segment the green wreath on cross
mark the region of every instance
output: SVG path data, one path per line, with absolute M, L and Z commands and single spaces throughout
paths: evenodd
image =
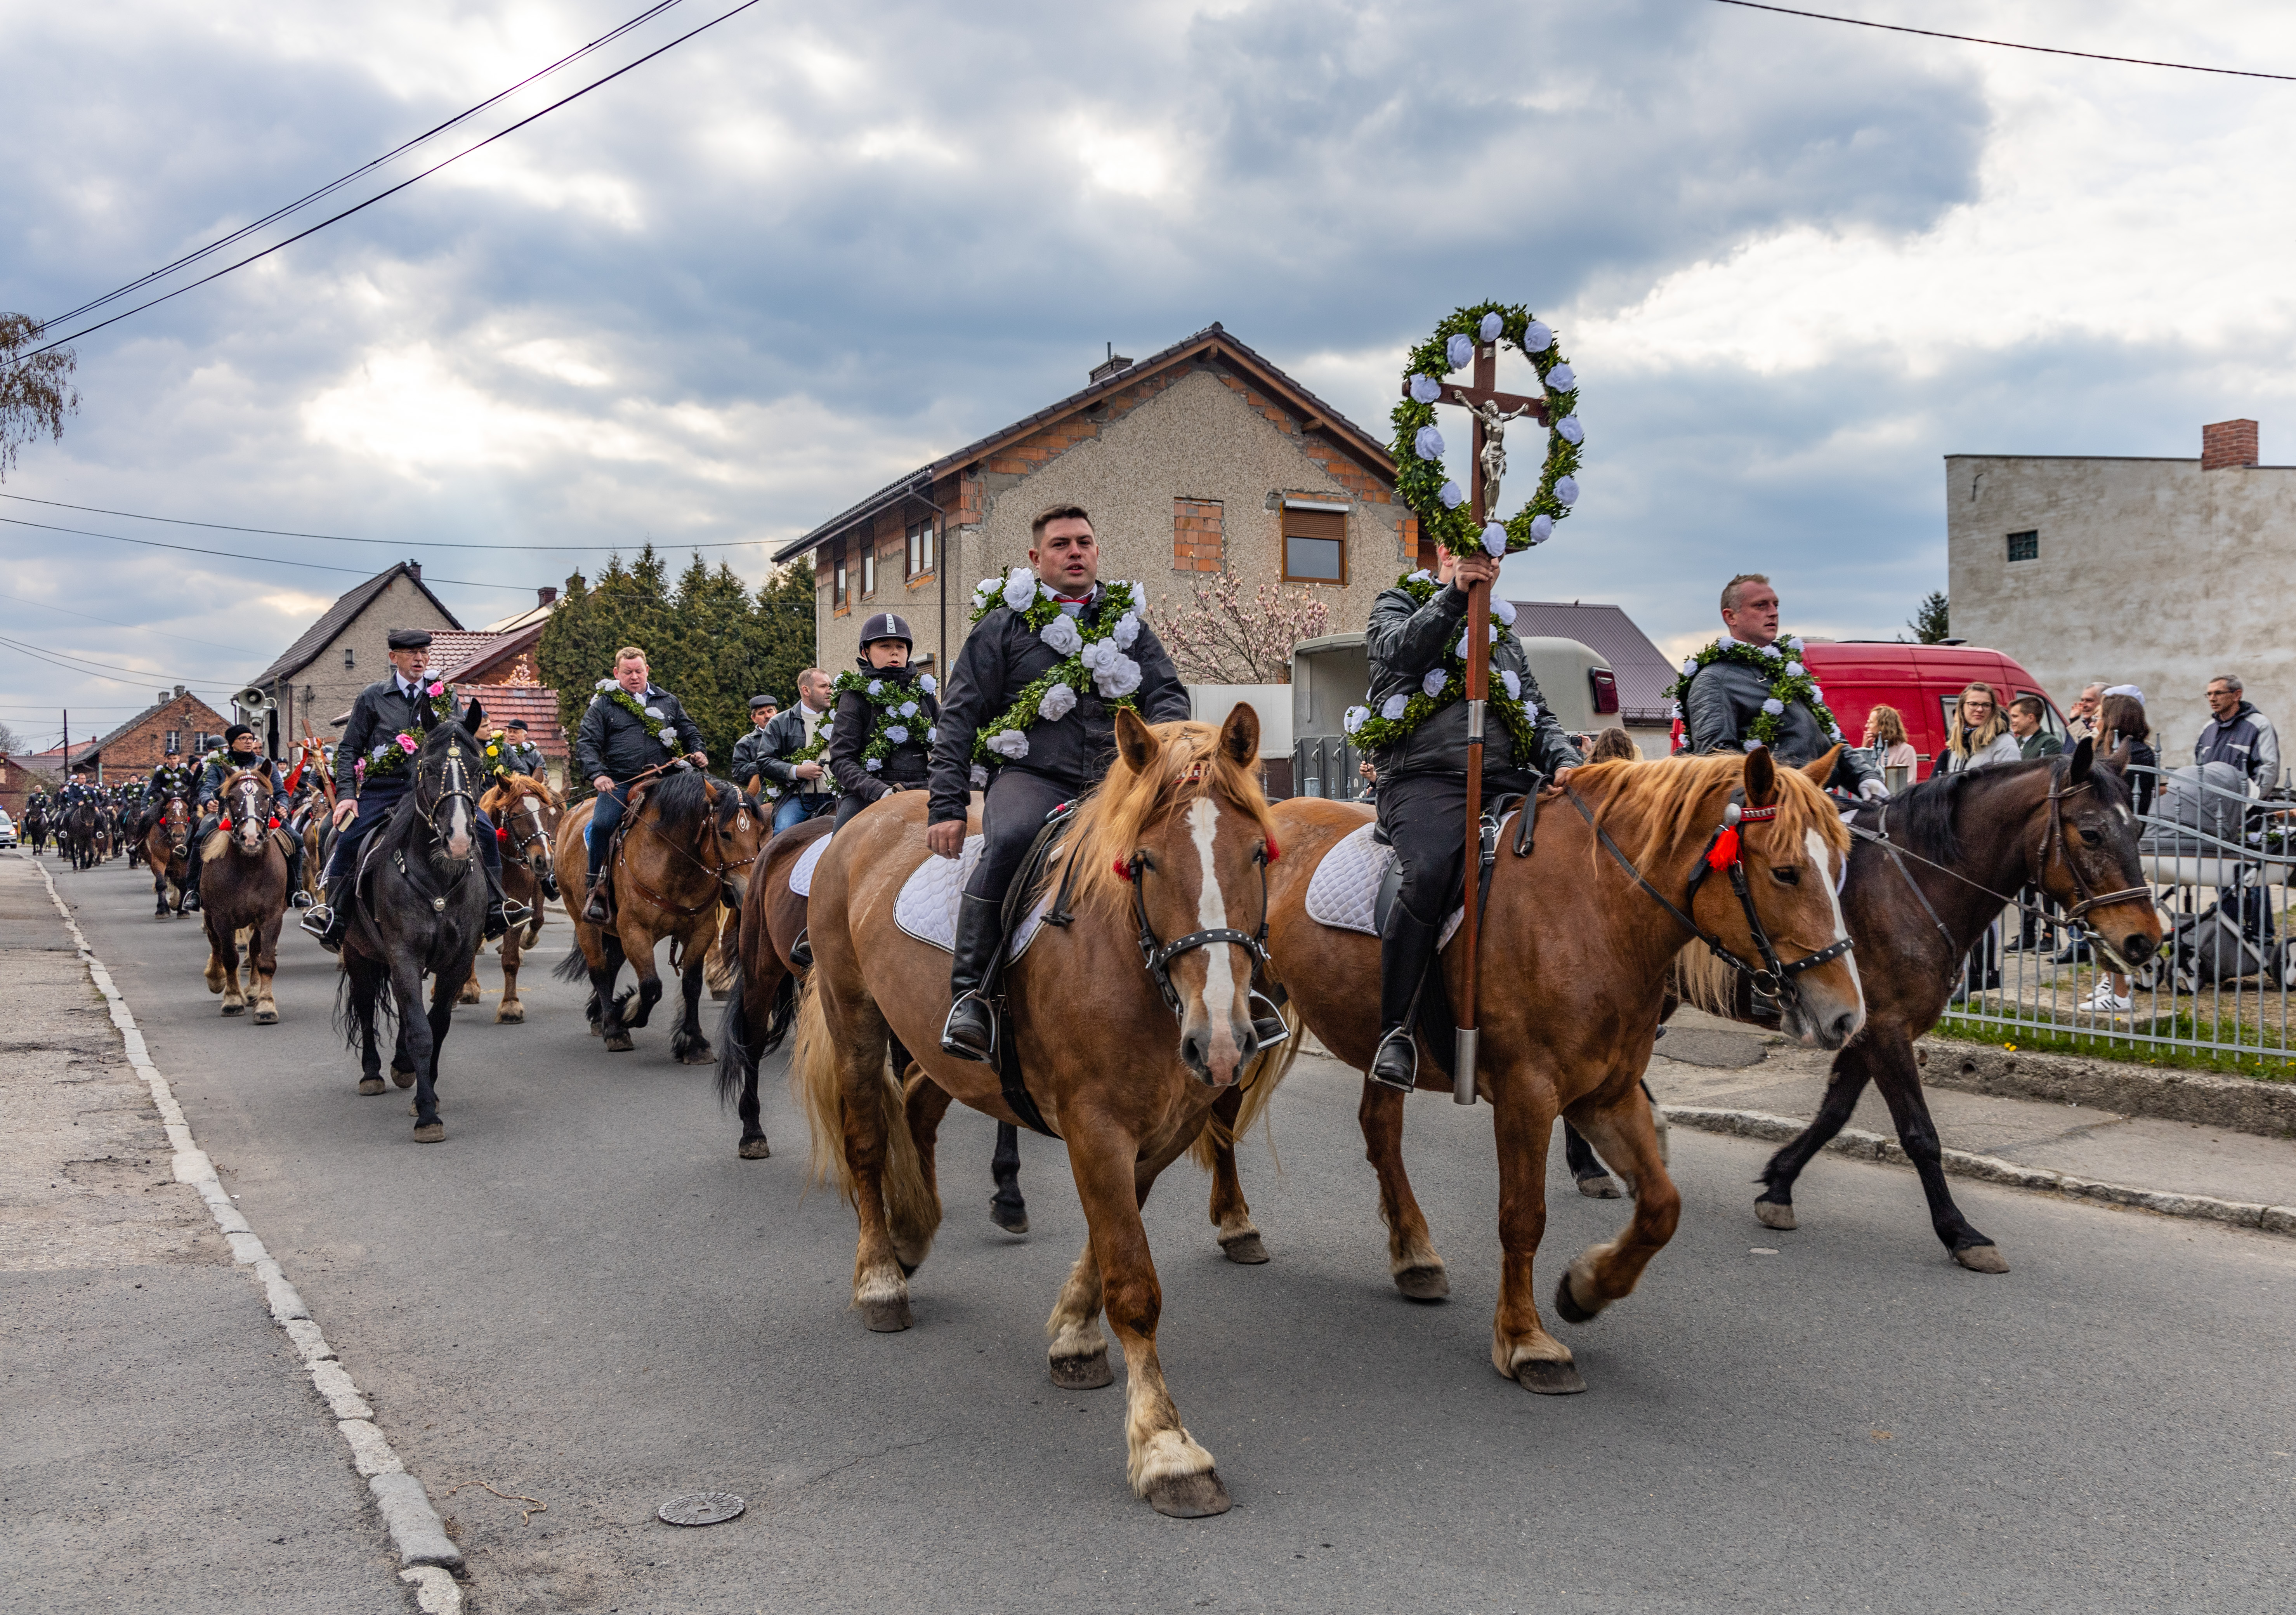
M 1576 501 L 1584 429 L 1577 418 L 1578 381 L 1552 331 L 1522 306 L 1487 302 L 1454 310 L 1409 357 L 1403 374 L 1410 391 L 1391 412 L 1398 490 L 1427 534 L 1456 555 L 1482 550 L 1496 554 L 1516 552 L 1546 541 Z M 1441 460 L 1445 446 L 1434 413 L 1449 373 L 1472 362 L 1474 348 L 1503 340 L 1518 349 L 1537 368 L 1549 414 L 1546 453 L 1534 496 L 1513 519 L 1478 529 L 1464 493 L 1446 474 Z
M 1689 688 L 1697 673 L 1715 662 L 1727 661 L 1753 669 L 1768 685 L 1768 694 L 1741 743 L 1746 751 L 1775 744 L 1781 736 L 1786 714 L 1797 701 L 1808 707 L 1824 731 L 1837 743 L 1847 743 L 1843 732 L 1802 660 L 1805 642 L 1798 636 L 1784 636 L 1770 645 L 1759 648 L 1734 641 L 1726 645 L 1718 640 L 1683 660 L 1678 677 L 1667 692 L 1675 718 L 1683 718 Z

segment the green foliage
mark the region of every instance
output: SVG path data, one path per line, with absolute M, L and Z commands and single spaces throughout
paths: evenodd
M 544 680 L 557 689 L 561 720 L 571 736 L 600 679 L 610 676 L 614 651 L 633 644 L 645 651 L 654 683 L 676 694 L 701 731 L 714 764 L 729 758 L 734 742 L 750 727 L 748 702 L 752 694 L 771 691 L 788 703 L 795 699 L 796 675 L 816 657 L 814 593 L 809 570 L 800 563 L 775 573 L 753 594 L 726 565 L 711 570 L 696 555 L 671 588 L 664 562 L 650 543 L 631 563 L 615 555 L 593 584 L 578 573 L 570 576 L 538 643 L 537 661 Z
M 1666 692 L 1677 713 L 1681 713 L 1695 673 L 1718 661 L 1731 661 L 1751 668 L 1769 685 L 1769 698 L 1750 727 L 1750 738 L 1765 745 L 1775 744 L 1783 731 L 1785 717 L 1796 703 L 1808 707 L 1824 733 L 1846 744 L 1846 737 L 1800 660 L 1804 643 L 1797 636 L 1783 636 L 1771 646 L 1759 648 L 1736 643 L 1725 646 L 1718 640 L 1697 652 L 1690 660 L 1690 666 Z
M 1431 694 L 1423 688 L 1409 693 L 1400 712 L 1391 718 L 1360 706 L 1351 708 L 1342 716 L 1342 726 L 1359 750 L 1374 753 L 1399 743 L 1430 717 L 1465 696 L 1467 664 L 1458 651 L 1466 635 L 1464 625 L 1460 640 L 1446 649 L 1442 661 L 1446 680 Z M 1537 755 L 1536 718 L 1518 692 L 1511 693 L 1505 685 L 1505 671 L 1491 670 L 1487 682 L 1488 709 L 1505 725 L 1521 758 Z M 1423 609 L 1442 586 L 1424 570 L 1399 576 L 1396 586 L 1410 593 Z M 1489 627 L 1493 646 L 1514 640 L 1512 631 L 1495 619 Z
M 64 415 L 77 411 L 79 399 L 70 381 L 77 360 L 69 348 L 29 357 L 19 357 L 37 345 L 43 328 L 40 323 L 24 315 L 0 313 L 0 478 L 14 465 L 20 447 L 44 435 L 60 441 Z
M 1906 625 L 1915 631 L 1917 644 L 1939 644 L 1949 635 L 1948 596 L 1943 591 L 1932 591 L 1920 604 L 1915 615 Z

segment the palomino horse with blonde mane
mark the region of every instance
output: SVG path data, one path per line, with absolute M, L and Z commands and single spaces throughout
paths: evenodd
M 545 898 L 543 877 L 550 872 L 561 804 L 546 783 L 524 775 L 500 775 L 480 799 L 480 808 L 489 816 L 504 854 L 501 873 L 504 899 L 527 906 L 531 916 L 523 926 L 510 929 L 500 941 L 503 988 L 495 1021 L 499 1023 L 522 1023 L 527 1015 L 518 986 L 521 954 L 534 947 L 544 922 Z M 478 975 L 474 968 L 457 1002 L 467 1004 L 482 1002 Z M 485 951 L 482 937 L 478 952 Z
M 1504 1269 L 1490 1356 L 1496 1370 L 1536 1393 L 1564 1394 L 1586 1389 L 1568 1348 L 1542 1325 L 1534 1292 L 1533 1262 L 1546 1227 L 1546 1155 L 1557 1115 L 1568 1116 L 1627 1176 L 1636 1197 L 1623 1234 L 1581 1253 L 1559 1279 L 1554 1306 L 1567 1321 L 1582 1324 L 1633 1291 L 1647 1264 L 1673 1235 L 1680 1205 L 1639 1079 L 1656 1038 L 1669 969 L 1686 938 L 1700 939 L 1770 983 L 1787 1003 L 1787 1029 L 1808 1045 L 1838 1049 L 1863 1021 L 1863 996 L 1834 893 L 1849 840 L 1815 780 L 1833 767 L 1832 753 L 1803 772 L 1776 769 L 1766 750 L 1747 757 L 1591 765 L 1571 771 L 1565 790 L 1543 792 L 1530 856 L 1515 856 L 1514 821 L 1501 837 L 1486 914 L 1476 1094 L 1494 1107 Z M 1378 1042 L 1378 940 L 1311 919 L 1306 897 L 1317 864 L 1368 817 L 1360 807 L 1297 798 L 1273 809 L 1284 855 L 1270 881 L 1270 951 L 1302 1021 L 1344 1063 L 1367 1070 Z M 1447 1293 L 1448 1280 L 1404 1169 L 1400 1148 L 1405 1094 L 1366 1080 L 1359 1115 L 1390 1233 L 1390 1278 L 1407 1298 L 1432 1301 Z M 1449 1093 L 1453 1085 L 1422 1040 L 1422 1086 Z M 1455 943 L 1443 958 L 1446 982 L 1456 982 L 1464 961 Z
M 800 999 L 792 1077 L 813 1127 L 816 1169 L 835 1174 L 858 1213 L 854 1301 L 872 1330 L 909 1327 L 908 1275 L 924 1260 L 940 1217 L 932 1145 L 952 1096 L 1000 1120 L 1023 1122 L 1032 1109 L 1064 1140 L 1090 1232 L 1047 1324 L 1054 1381 L 1075 1389 L 1111 1383 L 1102 1310 L 1122 1343 L 1128 1369 L 1127 1468 L 1133 1488 L 1161 1513 L 1193 1518 L 1231 1506 L 1210 1455 L 1185 1430 L 1166 1386 L 1156 1346 L 1161 1293 L 1139 1210 L 1158 1175 L 1204 1132 L 1216 1103 L 1242 1084 L 1264 1105 L 1292 1045 L 1256 1045 L 1250 992 L 1264 922 L 1271 824 L 1257 779 L 1258 717 L 1239 705 L 1220 729 L 1184 721 L 1150 726 L 1128 709 L 1116 714 L 1117 757 L 1105 781 L 1078 806 L 1047 869 L 1055 910 L 1004 977 L 1027 1103 L 1009 1103 L 997 1068 L 944 1054 L 938 1036 L 948 1005 L 949 955 L 898 928 L 895 899 L 926 858 L 923 792 L 900 792 L 857 816 L 833 839 L 813 875 L 808 908 L 813 964 Z M 898 1037 L 923 1068 L 904 1093 L 888 1062 L 889 1037 Z

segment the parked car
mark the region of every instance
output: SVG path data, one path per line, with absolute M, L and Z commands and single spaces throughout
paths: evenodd
M 1992 684 L 2004 707 L 2021 695 L 2038 695 L 2045 705 L 2044 729 L 2063 740 L 2067 724 L 2038 680 L 2012 658 L 1997 651 L 1972 646 L 1862 641 L 1807 642 L 1803 659 L 1851 744 L 1861 742 L 1868 712 L 1877 704 L 1892 705 L 1902 714 L 1918 759 L 1914 777 L 1926 780 L 1947 747 L 1952 717 L 1960 692 L 1972 681 Z
M 13 820 L 4 808 L 0 808 L 0 848 L 15 848 L 18 844 L 18 834 Z

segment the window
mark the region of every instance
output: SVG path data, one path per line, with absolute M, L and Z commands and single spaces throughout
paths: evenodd
M 873 539 L 864 544 L 860 558 L 861 564 L 860 591 L 864 599 L 873 597 L 876 588 L 876 553 Z
M 906 577 L 911 579 L 931 574 L 935 569 L 935 529 L 932 521 L 929 519 L 910 525 L 906 530 Z
M 164 754 L 169 756 L 179 755 L 181 732 L 174 729 L 165 731 L 164 746 Z
M 355 652 L 353 648 L 349 646 L 344 646 L 342 653 L 343 666 L 346 670 L 352 670 L 355 667 Z
M 1346 581 L 1346 512 L 1342 508 L 1301 508 L 1287 502 L 1282 512 L 1283 553 L 1283 581 L 1344 585 Z
M 2006 537 L 2006 558 L 2009 562 L 2030 562 L 2038 558 L 2038 529 L 2010 533 Z
M 844 542 L 840 540 L 833 546 L 832 566 L 832 606 L 833 613 L 849 610 L 850 602 Z

